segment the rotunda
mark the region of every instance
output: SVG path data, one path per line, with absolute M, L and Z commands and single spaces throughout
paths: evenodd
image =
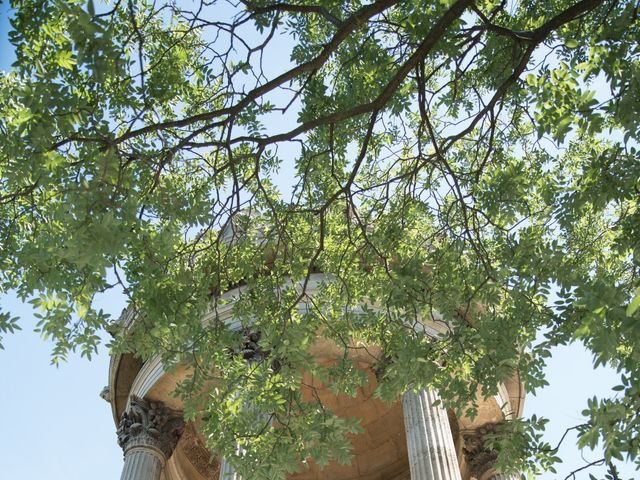
M 511 478 L 493 469 L 497 453 L 485 447 L 483 437 L 504 420 L 521 415 L 524 399 L 522 384 L 517 376 L 501 383 L 495 396 L 479 400 L 478 415 L 472 420 L 466 417 L 459 417 L 439 404 L 437 391 L 407 392 L 390 405 L 373 396 L 377 383 L 375 369 L 370 356 L 354 354 L 352 361 L 366 374 L 368 382 L 358 389 L 356 397 L 336 395 L 307 373 L 302 385 L 311 386 L 324 405 L 342 417 L 356 417 L 364 430 L 351 438 L 353 446 L 351 463 L 347 465 L 332 463 L 322 469 L 312 465 L 289 477 L 293 480 L 505 480 Z M 179 368 L 167 372 L 159 356 L 143 361 L 131 353 L 112 356 L 109 371 L 109 379 L 103 397 L 109 401 L 114 421 L 118 428 L 118 441 L 124 452 L 124 464 L 121 480 L 241 480 L 223 458 L 212 458 L 194 422 L 185 423 L 182 419 L 182 402 L 171 394 L 175 387 L 187 374 Z M 342 352 L 329 341 L 319 339 L 309 350 L 316 361 L 329 363 Z M 232 307 L 236 289 L 224 294 L 229 301 L 214 313 L 225 321 L 230 328 L 235 328 Z M 425 334 L 437 339 L 443 326 L 424 321 Z M 316 273 L 311 276 L 308 288 L 310 295 L 326 278 L 324 274 Z M 120 321 L 125 328 L 135 321 L 133 313 L 125 311 Z M 303 397 L 312 395 L 308 387 L 301 387 Z

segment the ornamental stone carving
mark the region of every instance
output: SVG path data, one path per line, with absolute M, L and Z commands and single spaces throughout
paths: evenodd
M 245 330 L 243 333 L 243 341 L 240 352 L 243 358 L 249 362 L 261 362 L 269 355 L 269 351 L 264 351 L 259 344 L 261 337 L 261 331 L 255 331 Z
M 109 403 L 111 402 L 110 388 L 109 386 L 105 386 L 99 394 L 100 397 L 104 400 Z
M 123 413 L 117 432 L 118 442 L 125 453 L 133 447 L 143 447 L 152 448 L 161 451 L 166 460 L 170 457 L 184 429 L 184 422 L 181 415 L 172 411 L 160 402 L 147 401 L 137 397 L 131 397 L 129 409 Z
M 480 479 L 492 468 L 498 457 L 498 451 L 487 449 L 484 444 L 485 436 L 494 432 L 498 424 L 494 423 L 487 423 L 471 431 L 462 432 L 464 442 L 463 453 L 467 464 L 473 477 Z
M 269 358 L 271 351 L 263 349 L 259 343 L 262 336 L 260 331 L 253 331 L 245 328 L 242 332 L 242 342 L 239 353 L 243 359 L 250 363 L 260 363 Z M 279 359 L 272 359 L 270 366 L 274 374 L 276 374 L 281 370 L 282 365 Z
M 204 479 L 214 479 L 219 477 L 219 472 L 220 466 L 216 461 L 212 459 L 211 452 L 206 447 L 204 443 L 199 437 L 193 423 L 189 423 L 186 427 L 180 441 L 180 448 L 185 454 L 191 464 Z

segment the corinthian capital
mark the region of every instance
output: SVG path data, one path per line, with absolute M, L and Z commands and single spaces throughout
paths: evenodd
M 132 396 L 128 410 L 123 413 L 117 432 L 119 444 L 125 452 L 134 447 L 149 447 L 161 451 L 167 460 L 171 455 L 184 429 L 184 422 L 180 414 L 171 410 L 160 402 L 148 401 Z
M 471 431 L 462 432 L 464 443 L 463 452 L 466 462 L 469 466 L 471 475 L 478 479 L 482 479 L 492 468 L 498 456 L 498 452 L 485 447 L 484 440 L 485 435 L 494 432 L 497 426 L 495 423 L 487 423 Z

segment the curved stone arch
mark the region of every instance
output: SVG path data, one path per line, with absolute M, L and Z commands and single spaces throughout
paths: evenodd
M 116 425 L 119 423 L 121 416 L 128 406 L 131 389 L 133 383 L 143 365 L 143 361 L 131 353 L 111 356 L 109 370 L 109 388 L 111 400 L 110 400 L 113 418 Z
M 498 386 L 498 391 L 494 397 L 495 400 L 503 413 L 505 419 L 510 419 L 514 418 L 513 407 L 511 403 L 511 399 L 503 381 Z
M 132 384 L 129 396 L 136 396 L 140 398 L 145 398 L 158 381 L 166 372 L 160 356 L 158 355 L 145 362 L 137 374 Z

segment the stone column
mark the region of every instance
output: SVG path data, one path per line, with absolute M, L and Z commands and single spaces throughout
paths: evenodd
M 519 480 L 520 476 L 516 474 L 493 473 L 489 478 L 489 480 Z
M 222 458 L 220 465 L 220 471 L 219 480 L 242 480 L 242 478 L 234 469 L 228 462 L 226 458 Z M 244 451 L 241 447 L 237 446 L 236 449 L 236 454 L 241 455 Z
M 435 406 L 434 402 L 440 398 L 435 391 L 423 390 L 417 393 L 409 391 L 403 397 L 403 409 L 408 451 L 411 480 L 461 480 L 461 476 L 446 410 L 440 405 Z
M 120 480 L 159 480 L 166 461 L 171 455 L 184 429 L 184 423 L 182 416 L 173 412 L 159 402 L 150 402 L 136 397 L 132 397 L 127 411 L 123 413 L 117 432 L 119 445 L 123 448 L 124 456 L 124 466 Z
M 243 342 L 238 353 L 248 363 L 262 363 L 269 355 L 269 351 L 263 350 L 259 343 L 261 336 L 260 331 L 253 331 L 247 329 L 243 331 Z M 242 480 L 225 458 L 221 460 L 219 480 Z M 273 370 L 280 369 L 276 359 L 271 364 Z M 239 446 L 237 452 L 240 454 L 241 450 Z
M 232 466 L 228 464 L 227 460 L 223 458 L 221 462 L 220 469 L 220 473 L 219 480 L 241 480 L 238 474 L 234 470 Z
M 159 480 L 165 463 L 165 458 L 159 453 L 154 450 L 143 447 L 134 447 L 125 453 L 125 461 L 121 476 L 121 480 Z

